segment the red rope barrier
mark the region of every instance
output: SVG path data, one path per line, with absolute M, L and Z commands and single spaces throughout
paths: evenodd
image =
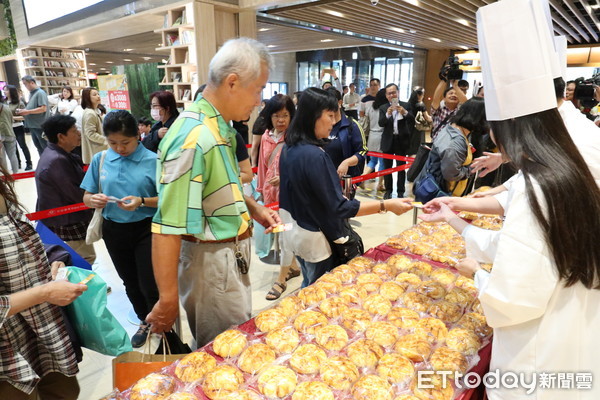
M 401 161 L 412 162 L 416 159 L 414 157 L 410 157 L 400 156 L 382 153 L 378 152 L 368 151 L 366 154 L 369 156 L 380 158 L 397 160 Z
M 89 209 L 84 203 L 78 203 L 80 204 L 75 204 L 56 208 L 47 210 L 44 210 L 32 213 L 26 215 L 28 219 L 32 221 L 39 220 L 62 215 L 81 211 Z

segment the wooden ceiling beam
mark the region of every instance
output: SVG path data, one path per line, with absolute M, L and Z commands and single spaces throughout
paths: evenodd
M 549 0 L 550 4 L 563 19 L 570 24 L 572 28 L 576 30 L 579 34 L 589 42 L 590 38 L 588 35 L 570 15 L 562 8 L 561 3 L 555 0 Z
M 572 0 L 568 0 L 563 2 L 575 16 L 577 19 L 587 30 L 594 38 L 596 42 L 600 39 L 595 29 L 590 25 L 585 17 L 581 13 L 575 5 Z M 583 2 L 580 3 L 583 4 Z

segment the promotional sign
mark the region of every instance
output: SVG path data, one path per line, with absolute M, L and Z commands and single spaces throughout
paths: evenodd
M 98 87 L 101 98 L 101 102 L 107 109 L 107 111 L 116 110 L 124 110 L 131 111 L 130 101 L 126 75 L 101 75 L 97 77 L 98 83 Z

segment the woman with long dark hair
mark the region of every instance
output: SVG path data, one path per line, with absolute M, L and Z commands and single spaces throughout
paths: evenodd
M 51 114 L 71 115 L 75 109 L 78 105 L 78 103 L 74 96 L 73 89 L 69 86 L 63 86 L 61 92 L 48 96 L 49 103 L 52 107 Z
M 504 157 L 520 170 L 509 191 L 504 211 L 505 221 L 499 237 L 491 274 L 483 270 L 475 259 L 464 259 L 457 267 L 463 275 L 473 277 L 479 290 L 479 297 L 489 325 L 494 328 L 494 342 L 490 370 L 512 371 L 528 374 L 541 371 L 550 373 L 566 371 L 583 372 L 596 376 L 600 373 L 597 361 L 598 355 L 596 340 L 600 325 L 597 308 L 600 303 L 600 247 L 596 244 L 600 233 L 600 192 L 588 165 L 597 170 L 600 160 L 600 153 L 585 151 L 585 161 L 567 131 L 557 110 L 551 109 L 520 117 L 499 121 L 490 121 L 492 136 Z M 467 227 L 445 204 L 438 202 L 438 210 L 423 219 L 430 221 L 446 220 L 461 233 Z M 584 398 L 563 390 L 552 392 L 555 397 L 544 397 L 538 393 L 538 398 Z M 494 390 L 495 399 L 507 399 L 516 394 L 501 388 Z M 596 387 L 593 392 L 586 392 L 591 398 L 598 398 Z
M 300 98 L 297 109 L 286 135 L 286 144 L 282 151 L 280 162 L 280 215 L 283 222 L 293 224 L 292 229 L 282 233 L 286 248 L 291 252 L 281 257 L 290 257 L 292 252 L 300 263 L 304 279 L 302 285 L 304 287 L 312 283 L 326 272 L 335 267 L 331 246 L 347 243 L 348 235 L 346 228 L 346 220 L 353 217 L 391 211 L 398 215 L 404 213 L 412 208 L 410 199 L 395 199 L 361 202 L 355 199 L 349 200 L 343 196 L 337 171 L 330 158 L 323 150 L 335 121 L 335 114 L 339 107 L 336 99 L 325 91 L 317 88 L 310 88 L 305 90 Z M 283 261 L 289 264 L 289 259 Z
M 142 143 L 145 147 L 154 152 L 157 152 L 160 142 L 172 124 L 177 118 L 179 115 L 174 94 L 168 91 L 157 91 L 150 94 L 151 110 L 151 115 L 153 120 L 157 121 L 152 127 L 150 132 L 144 139 Z
M 25 171 L 29 171 L 33 169 L 31 155 L 26 142 L 24 128 L 23 117 L 16 115 L 16 109 L 25 109 L 25 105 L 21 100 L 16 86 L 12 85 L 7 85 L 4 90 L 4 93 L 9 107 L 13 116 L 12 128 L 18 144 L 22 151 L 26 162 Z M 18 150 L 17 153 L 17 160 L 20 166 L 21 162 Z

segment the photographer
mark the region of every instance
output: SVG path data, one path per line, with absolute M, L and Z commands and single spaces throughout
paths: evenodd
M 457 80 L 450 81 L 451 86 L 447 87 L 447 80 L 441 80 L 437 86 L 434 93 L 431 105 L 431 109 L 430 113 L 433 120 L 433 126 L 431 134 L 432 141 L 434 140 L 437 133 L 447 125 L 450 119 L 456 112 L 461 104 L 467 101 L 467 97 L 462 90 L 458 89 Z M 442 99 L 444 103 L 441 105 Z

